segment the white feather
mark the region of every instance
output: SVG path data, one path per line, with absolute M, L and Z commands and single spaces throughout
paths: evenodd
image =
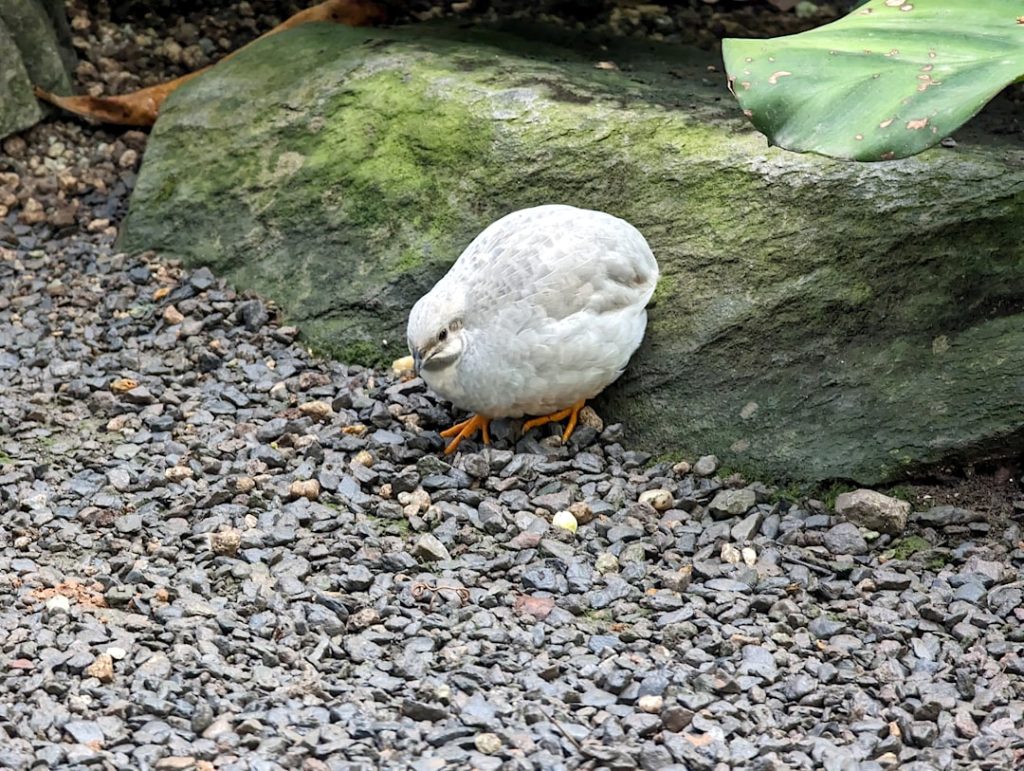
M 424 369 L 421 374 L 432 389 L 461 408 L 491 418 L 549 414 L 596 395 L 618 378 L 643 338 L 647 318 L 645 309 L 657 282 L 659 268 L 645 239 L 632 225 L 609 214 L 562 205 L 546 205 L 514 212 L 496 221 L 477 236 L 442 279 L 414 306 L 409 323 L 409 344 L 428 339 L 457 316 L 463 322 L 461 357 L 443 369 Z

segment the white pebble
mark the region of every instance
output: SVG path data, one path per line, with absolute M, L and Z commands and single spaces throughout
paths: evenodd
M 750 547 L 744 547 L 741 552 L 743 561 L 747 566 L 752 567 L 756 564 L 757 558 L 757 554 L 754 548 Z
M 501 739 L 495 733 L 486 732 L 477 735 L 474 740 L 474 744 L 478 751 L 483 754 L 490 755 L 494 754 L 500 751 L 503 744 Z
M 741 552 L 732 543 L 726 543 L 722 545 L 720 556 L 723 561 L 732 564 L 738 564 L 741 560 Z
M 70 602 L 68 598 L 62 595 L 56 595 L 47 600 L 46 605 L 47 610 L 53 613 L 68 613 L 70 610 Z
M 639 497 L 639 502 L 651 505 L 656 511 L 664 511 L 672 507 L 674 500 L 672 493 L 668 490 L 664 489 L 654 489 L 642 492 Z
M 663 705 L 663 697 L 659 695 L 653 695 L 650 694 L 639 697 L 637 704 L 641 712 L 652 714 L 657 714 L 661 712 Z

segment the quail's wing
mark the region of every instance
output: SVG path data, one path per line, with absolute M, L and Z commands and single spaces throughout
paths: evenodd
M 610 313 L 632 306 L 642 308 L 649 300 L 658 277 L 658 267 L 649 247 L 642 235 L 625 221 L 606 214 L 563 206 L 543 206 L 514 213 L 496 222 L 477 237 L 458 260 L 448 278 L 459 283 L 473 298 L 473 306 L 483 315 L 511 306 L 529 309 L 529 316 L 534 323 L 546 319 L 561 319 L 580 312 Z

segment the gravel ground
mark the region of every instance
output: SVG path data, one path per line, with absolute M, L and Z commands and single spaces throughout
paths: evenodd
M 717 478 L 714 459 L 662 464 L 620 445 L 618 426 L 580 428 L 567 447 L 538 431 L 519 441 L 499 427 L 497 446 L 444 460 L 437 430 L 453 418 L 416 380 L 314 359 L 261 300 L 235 294 L 205 270 L 186 272 L 151 255 L 134 259 L 112 252 L 110 232 L 56 236 L 45 223 L 22 225 L 12 212 L 0 231 L 0 578 L 0 767 L 9 768 L 494 768 L 1010 768 L 1024 757 L 1023 583 L 1021 529 L 1011 519 L 993 523 L 966 508 L 944 506 L 913 514 L 908 533 L 890 537 L 841 520 L 820 505 L 777 502 L 765 486 Z M 553 514 L 569 509 L 581 523 L 575 534 L 551 526 Z
M 415 379 L 316 359 L 260 298 L 238 295 L 205 270 L 187 271 L 157 255 L 124 256 L 111 247 L 146 135 L 54 121 L 6 141 L 0 161 L 0 570 L 0 768 L 319 769 L 389 768 L 1010 769 L 1024 764 L 1024 548 L 1020 528 L 1024 505 L 1018 481 L 1005 479 L 994 513 L 922 498 L 903 529 L 884 518 L 847 520 L 822 502 L 785 500 L 777 491 L 725 474 L 712 457 L 662 464 L 621 444 L 620 426 L 579 428 L 567 448 L 544 430 L 520 439 L 511 426 L 495 428 L 496 446 L 444 458 L 437 432 L 455 417 Z M 79 34 L 119 52 L 125 27 L 100 25 L 103 8 Z M 580 523 L 575 533 L 551 525 L 566 510 Z M 132 85 L 110 68 L 104 89 Z M 275 21 L 254 2 L 256 26 Z

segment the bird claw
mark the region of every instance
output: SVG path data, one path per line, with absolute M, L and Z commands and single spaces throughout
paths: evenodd
M 568 417 L 569 421 L 562 435 L 562 443 L 566 443 L 574 431 L 578 421 L 579 414 L 585 404 L 585 400 L 580 400 L 569 407 L 551 414 L 531 419 L 523 425 L 523 432 L 524 434 L 533 428 L 553 422 L 558 422 Z
M 474 437 L 478 431 L 482 433 L 482 440 L 485 445 L 490 445 L 489 427 L 490 419 L 479 415 L 474 415 L 469 418 L 456 424 L 451 427 L 440 432 L 441 437 L 452 440 L 445 448 L 444 453 L 449 456 L 456 451 L 462 440 Z M 579 415 L 585 404 L 585 400 L 581 400 L 566 408 L 548 415 L 529 419 L 523 426 L 523 434 L 536 427 L 568 418 L 568 422 L 562 436 L 562 442 L 566 444 L 577 426 Z
M 482 440 L 485 445 L 490 445 L 489 426 L 490 419 L 476 414 L 465 420 L 439 433 L 444 438 L 452 438 L 451 442 L 447 445 L 444 451 L 447 456 L 454 453 L 463 439 L 472 438 L 479 430 L 482 434 Z

